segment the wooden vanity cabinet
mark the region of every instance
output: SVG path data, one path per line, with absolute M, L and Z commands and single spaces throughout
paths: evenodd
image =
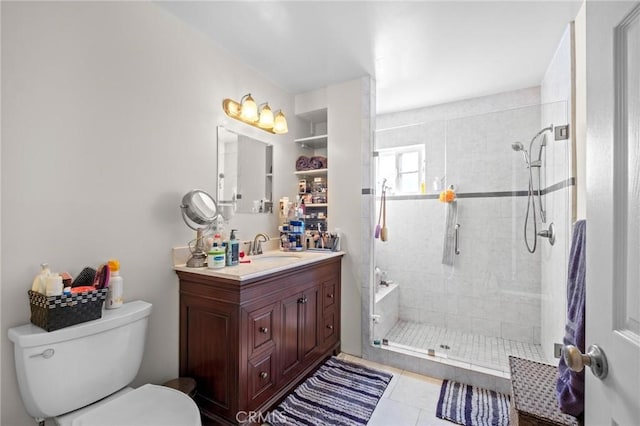
M 340 279 L 341 257 L 332 257 L 315 263 L 296 267 L 244 281 L 231 280 L 192 272 L 177 271 L 180 281 L 180 376 L 195 378 L 197 385 L 196 401 L 204 415 L 219 423 L 238 425 L 250 411 L 266 413 L 325 359 L 340 350 Z

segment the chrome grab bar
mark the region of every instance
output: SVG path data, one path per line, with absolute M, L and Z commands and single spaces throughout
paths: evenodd
M 461 225 L 460 224 L 456 224 L 455 227 L 455 242 L 454 251 L 456 255 L 459 255 L 461 252 L 459 248 L 459 229 Z

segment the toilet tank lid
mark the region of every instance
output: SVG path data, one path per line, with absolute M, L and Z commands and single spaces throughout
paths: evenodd
M 151 312 L 152 305 L 144 301 L 134 301 L 123 304 L 119 309 L 103 310 L 102 318 L 86 322 L 54 331 L 49 332 L 32 324 L 27 324 L 9 329 L 8 334 L 9 339 L 18 347 L 24 348 L 57 343 L 103 332 L 110 329 L 116 328 L 149 316 Z

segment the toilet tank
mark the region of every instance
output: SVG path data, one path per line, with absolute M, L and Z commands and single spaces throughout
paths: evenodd
M 143 301 L 135 301 L 124 304 L 120 309 L 104 310 L 102 318 L 51 332 L 46 331 L 34 325 L 29 324 L 9 329 L 8 337 L 14 344 L 15 364 L 20 393 L 27 412 L 34 418 L 53 417 L 86 406 L 119 390 L 131 383 L 137 374 L 143 356 L 147 326 L 152 305 Z

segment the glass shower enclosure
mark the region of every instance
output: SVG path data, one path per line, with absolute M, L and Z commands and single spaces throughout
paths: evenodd
M 375 239 L 371 337 L 373 345 L 443 362 L 451 361 L 496 372 L 508 372 L 508 355 L 521 356 L 547 362 L 546 333 L 558 325 L 546 323 L 548 309 L 556 309 L 557 301 L 549 300 L 549 287 L 558 281 L 566 283 L 566 265 L 572 218 L 572 197 L 574 185 L 571 169 L 571 145 L 560 130 L 568 121 L 567 102 L 557 102 L 446 120 L 416 123 L 408 126 L 377 130 L 375 139 L 377 214 L 386 216 L 387 240 Z M 383 186 L 386 193 L 384 210 L 381 196 Z M 526 246 L 531 246 L 536 243 L 533 254 Z M 550 229 L 555 233 L 551 246 Z

